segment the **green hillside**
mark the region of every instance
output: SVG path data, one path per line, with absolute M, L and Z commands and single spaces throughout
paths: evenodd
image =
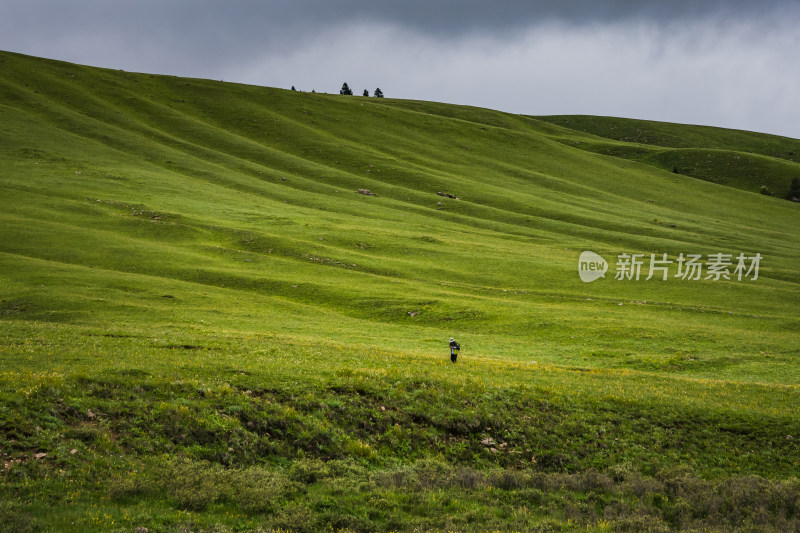
M 703 126 L 672 124 L 630 119 L 573 115 L 537 117 L 542 120 L 601 138 L 582 143 L 571 138 L 567 143 L 594 152 L 640 161 L 663 169 L 752 192 L 761 192 L 762 186 L 775 197 L 786 198 L 793 180 L 800 180 L 800 140 L 757 133 Z
M 0 450 L 5 468 L 0 471 L 0 530 L 105 531 L 297 530 L 384 531 L 737 530 L 783 531 L 800 527 L 800 369 L 798 339 L 800 308 L 800 205 L 756 193 L 764 183 L 780 197 L 799 167 L 800 141 L 760 134 L 596 117 L 529 117 L 449 104 L 307 93 L 211 81 L 106 70 L 0 52 Z M 588 249 L 609 262 L 607 277 L 585 284 L 579 276 L 579 255 Z M 614 279 L 622 254 L 642 254 L 641 279 Z M 678 278 L 678 258 L 699 254 L 704 269 L 699 280 Z M 727 279 L 707 279 L 714 254 L 728 254 Z M 668 264 L 667 279 L 647 279 L 652 255 Z M 464 348 L 456 365 L 450 362 L 447 344 L 454 336 Z M 736 271 L 740 254 L 749 268 L 760 253 L 759 271 Z

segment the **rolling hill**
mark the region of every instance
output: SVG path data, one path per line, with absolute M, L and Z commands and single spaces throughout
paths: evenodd
M 665 170 L 753 192 L 762 192 L 762 187 L 772 195 L 790 199 L 789 191 L 793 180 L 800 179 L 797 164 L 800 160 L 800 140 L 749 132 L 711 127 L 661 123 L 648 121 L 605 117 L 575 116 L 538 117 L 548 122 L 595 135 L 601 139 L 593 142 L 572 141 L 571 145 L 595 152 L 640 161 Z M 616 142 L 608 143 L 608 138 Z
M 212 81 L 108 70 L 0 52 L 0 404 L 3 469 L 2 509 L 12 530 L 221 530 L 486 530 L 735 529 L 751 523 L 776 531 L 798 526 L 799 421 L 800 205 L 757 193 L 763 184 L 780 196 L 800 171 L 800 141 L 750 132 L 598 117 L 532 117 L 440 103 L 306 93 Z M 609 262 L 606 277 L 586 284 L 579 276 L 579 255 L 592 250 Z M 699 280 L 677 275 L 689 255 L 700 256 Z M 639 253 L 641 276 L 622 277 L 625 258 Z M 456 337 L 465 349 L 455 366 L 447 353 L 447 339 Z

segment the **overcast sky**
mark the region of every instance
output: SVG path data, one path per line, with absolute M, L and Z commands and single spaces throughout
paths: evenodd
M 191 76 L 336 94 L 345 80 L 357 94 L 380 87 L 387 97 L 421 99 L 487 107 L 521 114 L 596 114 L 719 126 L 800 137 L 800 2 L 796 0 L 494 0 L 409 0 L 392 2 L 377 0 L 0 0 L 0 49 L 108 68 Z

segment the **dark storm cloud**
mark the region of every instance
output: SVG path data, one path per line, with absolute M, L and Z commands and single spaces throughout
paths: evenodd
M 292 47 L 328 28 L 363 23 L 388 23 L 422 35 L 448 39 L 482 32 L 494 34 L 523 30 L 531 26 L 555 21 L 573 25 L 591 25 L 625 21 L 651 21 L 658 25 L 715 17 L 728 20 L 739 20 L 792 8 L 794 0 L 753 1 L 749 0 L 547 0 L 414 0 L 392 1 L 368 0 L 243 0 L 222 2 L 217 0 L 150 0 L 128 1 L 100 0 L 22 0 L 0 4 L 0 46 L 12 50 L 20 42 L 28 49 L 45 49 L 51 43 L 67 45 L 66 54 L 81 44 L 103 54 L 103 44 L 125 43 L 129 54 L 162 46 L 165 55 L 172 54 L 191 62 L 202 51 L 207 63 L 262 46 L 284 49 Z M 347 35 L 341 35 L 341 45 L 347 42 Z
M 568 1 L 520 0 L 414 0 L 392 1 L 368 0 L 243 0 L 222 2 L 217 0 L 149 0 L 127 1 L 101 0 L 19 0 L 0 4 L 0 48 L 38 53 L 47 49 L 64 54 L 93 52 L 99 56 L 109 52 L 137 57 L 143 52 L 161 48 L 163 60 L 173 57 L 176 61 L 213 63 L 229 60 L 239 54 L 257 52 L 260 46 L 277 51 L 292 48 L 332 27 L 345 27 L 358 23 L 388 23 L 420 35 L 449 39 L 477 33 L 499 34 L 523 30 L 532 26 L 556 21 L 572 25 L 592 25 L 624 21 L 651 21 L 658 25 L 693 21 L 709 17 L 736 20 L 791 8 L 796 2 L 792 0 L 753 1 L 749 0 L 572 0 Z M 347 35 L 342 34 L 338 44 L 347 44 Z
M 319 22 L 344 22 L 355 17 L 378 21 L 388 21 L 417 31 L 442 37 L 460 35 L 466 32 L 481 31 L 495 32 L 522 28 L 539 23 L 557 21 L 580 25 L 630 20 L 649 20 L 666 23 L 678 20 L 691 20 L 711 16 L 734 17 L 749 17 L 763 12 L 792 6 L 793 0 L 754 1 L 750 0 L 584 0 L 506 0 L 498 1 L 474 0 L 414 0 L 383 2 L 378 1 L 348 0 L 327 3 L 313 0 L 278 3 L 276 9 L 284 20 Z

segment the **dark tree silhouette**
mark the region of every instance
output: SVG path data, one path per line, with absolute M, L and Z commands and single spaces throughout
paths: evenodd
M 374 94 L 374 97 L 379 98 L 383 98 L 384 96 L 384 95 L 380 88 L 376 88 L 376 89 L 373 94 Z
M 800 179 L 796 178 L 793 178 L 790 185 L 790 188 L 786 196 L 787 199 L 791 200 L 794 198 L 800 199 Z
M 341 96 L 342 95 L 353 95 L 353 93 L 346 82 L 345 82 L 342 87 L 340 91 Z
M 296 89 L 294 85 L 291 87 L 292 92 L 293 91 L 296 91 Z
M 365 89 L 363 92 L 363 96 L 368 97 L 369 97 L 369 93 L 368 90 Z

